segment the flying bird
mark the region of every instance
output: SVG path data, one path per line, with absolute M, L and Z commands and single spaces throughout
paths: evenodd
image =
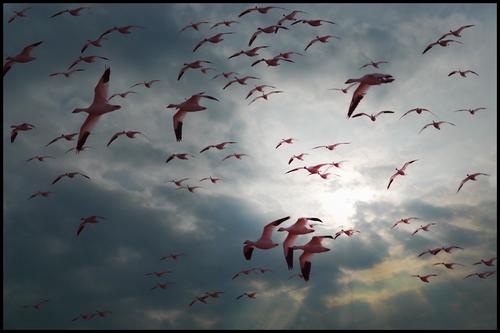
M 183 160 L 187 160 L 189 159 L 188 156 L 195 157 L 195 156 L 189 153 L 175 153 L 171 155 L 166 159 L 166 163 L 167 163 L 176 158 L 179 159 Z
M 67 9 L 57 12 L 50 17 L 53 18 L 55 17 L 63 14 L 66 13 L 70 14 L 72 16 L 80 16 L 83 9 L 88 9 L 91 7 L 80 7 L 72 9 Z
M 225 89 L 230 86 L 230 85 L 234 83 L 239 83 L 240 85 L 244 85 L 248 84 L 245 82 L 250 79 L 255 79 L 259 80 L 259 78 L 252 76 L 246 76 L 242 78 L 239 78 L 235 76 L 235 79 L 228 82 L 223 88 L 224 89 Z
M 306 153 L 302 153 L 298 155 L 294 155 L 289 159 L 288 163 L 289 165 L 294 161 L 292 160 L 297 159 L 303 161 L 304 161 L 303 158 L 306 155 L 310 155 Z
M 483 264 L 487 266 L 494 266 L 493 262 L 498 259 L 495 257 L 487 260 L 483 259 L 482 259 L 478 262 L 477 262 L 472 265 L 478 265 Z
M 34 308 L 36 310 L 40 310 L 42 306 L 42 304 L 44 304 L 48 302 L 50 300 L 46 299 L 44 300 L 43 300 L 35 304 L 25 305 L 21 306 L 24 308 Z
M 381 61 L 373 62 L 375 61 L 370 61 L 370 62 L 360 67 L 360 69 L 370 66 L 374 66 L 373 67 L 378 69 L 380 64 L 385 64 L 389 63 L 386 61 Z
M 471 109 L 462 109 L 454 111 L 455 112 L 464 112 L 462 111 L 468 112 L 472 115 L 473 115 L 478 111 L 482 110 L 486 110 L 488 108 L 481 107 L 477 107 L 479 108 Z
M 203 64 L 202 66 L 203 63 L 208 63 L 212 64 L 212 62 L 205 60 L 196 60 L 196 61 L 189 63 L 184 63 L 184 65 L 181 69 L 178 75 L 177 80 L 181 80 L 180 79 L 188 69 L 197 69 L 202 68 Z
M 280 65 L 279 61 L 284 61 L 291 62 L 293 63 L 294 61 L 287 59 L 279 57 L 276 57 L 268 59 L 263 58 L 252 63 L 251 65 L 252 67 L 256 65 L 261 62 L 265 62 L 266 63 L 268 67 L 275 67 Z
M 129 94 L 136 93 L 138 92 L 132 91 L 127 91 L 123 93 L 116 93 L 112 95 L 108 98 L 108 101 L 117 96 L 120 96 L 122 98 L 126 98 Z
M 26 160 L 26 162 L 29 162 L 35 159 L 36 159 L 41 162 L 42 162 L 47 158 L 55 158 L 52 156 L 41 156 L 37 155 L 35 156 L 34 156 Z
M 166 182 L 171 182 L 175 184 L 176 186 L 180 187 L 182 186 L 182 182 L 186 181 L 187 180 L 191 178 L 181 178 L 183 179 L 175 180 L 170 180 Z
M 251 46 L 255 40 L 261 33 L 265 33 L 269 34 L 272 33 L 276 34 L 280 29 L 289 30 L 289 29 L 281 25 L 272 25 L 264 28 L 258 27 L 256 32 L 253 33 L 249 41 L 248 46 Z
M 360 102 L 364 97 L 371 86 L 379 85 L 389 83 L 395 80 L 392 75 L 386 74 L 374 73 L 372 74 L 368 74 L 358 79 L 348 79 L 344 84 L 351 84 L 349 83 L 359 82 L 358 88 L 354 91 L 347 115 L 348 119 L 350 117 Z
M 429 227 L 433 225 L 436 225 L 436 223 L 428 223 L 430 224 L 422 225 L 412 233 L 412 236 L 416 234 L 419 230 L 428 231 L 429 231 Z
M 343 92 L 345 94 L 347 94 L 349 89 L 355 85 L 357 84 L 355 83 L 353 83 L 348 86 L 344 88 L 331 88 L 328 90 L 335 90 Z
M 247 95 L 245 99 L 248 99 L 253 93 L 257 91 L 263 93 L 264 93 L 264 88 L 276 88 L 275 86 L 265 85 L 259 85 L 254 87 Z
M 101 77 L 94 90 L 94 99 L 91 105 L 86 108 L 78 108 L 74 109 L 73 113 L 77 113 L 86 112 L 88 115 L 80 129 L 76 151 L 80 152 L 93 128 L 102 115 L 112 112 L 121 108 L 121 105 L 112 105 L 108 103 L 108 94 L 110 75 L 110 68 L 107 68 Z
M 406 162 L 401 169 L 396 168 L 396 173 L 391 176 L 387 187 L 388 190 L 390 186 L 394 180 L 398 175 L 404 176 L 406 175 L 405 171 L 406 167 L 416 161 L 418 160 L 412 160 L 407 162 Z
M 444 121 L 438 121 L 440 122 L 432 121 L 434 122 L 425 125 L 419 132 L 419 134 L 425 129 L 430 126 L 432 126 L 437 129 L 440 130 L 440 127 L 441 125 L 446 123 L 451 125 L 456 126 L 456 125 L 450 122 Z
M 336 233 L 334 239 L 336 239 L 343 234 L 344 234 L 349 237 L 353 237 L 351 236 L 356 232 L 360 233 L 360 231 L 358 230 L 350 229 L 346 230 L 342 229 L 340 231 Z
M 457 192 L 458 193 L 462 187 L 466 182 L 470 180 L 475 181 L 476 181 L 476 177 L 480 175 L 490 176 L 489 174 L 481 173 L 475 173 L 473 174 L 467 174 L 467 177 L 465 179 L 464 178 L 460 184 L 458 189 Z
M 250 260 L 251 259 L 254 248 L 265 250 L 273 248 L 279 245 L 278 243 L 274 243 L 271 238 L 273 230 L 279 225 L 290 218 L 290 216 L 286 216 L 288 217 L 281 218 L 265 225 L 261 237 L 257 241 L 253 241 L 247 240 L 243 243 L 246 245 L 243 247 L 243 253 L 246 260 Z
M 218 144 L 212 145 L 207 146 L 200 151 L 200 153 L 202 153 L 210 149 L 211 148 L 215 148 L 219 150 L 223 150 L 224 149 L 226 145 L 230 144 L 234 144 L 238 142 L 230 141 L 226 141 L 228 142 L 223 142 Z
M 390 111 L 386 110 L 385 111 L 381 111 L 377 113 L 374 114 L 358 113 L 352 116 L 352 118 L 357 118 L 355 117 L 363 116 L 363 115 L 368 117 L 372 120 L 370 121 L 376 121 L 376 118 L 382 114 L 389 113 L 394 113 L 394 111 Z
M 283 93 L 283 91 L 271 91 L 267 93 L 263 93 L 261 96 L 258 96 L 253 99 L 252 100 L 248 105 L 249 105 L 256 101 L 257 99 L 262 98 L 265 100 L 268 100 L 268 96 L 272 94 L 281 93 Z
M 473 25 L 465 25 L 455 30 L 451 30 L 447 33 L 440 37 L 439 40 L 441 40 L 447 37 L 448 36 L 461 37 L 461 33 L 464 29 L 475 26 Z
M 86 224 L 94 224 L 102 222 L 97 219 L 100 218 L 105 219 L 104 217 L 96 216 L 94 215 L 84 218 L 79 219 L 83 222 L 81 222 L 77 231 L 77 236 L 82 232 Z
M 436 116 L 433 112 L 425 108 L 421 108 L 419 107 L 410 110 L 404 113 L 400 118 L 400 119 L 406 115 L 412 112 L 417 112 L 415 113 L 420 114 L 425 111 L 430 113 Z
M 151 88 L 152 84 L 156 82 L 160 82 L 162 80 L 156 80 L 155 78 L 155 80 L 140 82 L 135 84 L 130 87 L 131 88 L 132 88 L 136 86 L 144 85 L 147 88 Z
M 290 52 L 283 52 L 278 54 L 275 58 L 291 59 L 291 55 L 295 54 L 298 55 L 303 56 L 303 54 L 301 53 L 296 52 L 292 51 L 288 51 Z
M 86 320 L 84 321 L 90 320 L 96 316 L 96 314 L 92 313 L 90 314 L 81 314 L 77 317 L 73 318 L 72 321 L 77 321 L 75 320 L 81 319 Z
M 233 24 L 235 23 L 242 24 L 239 22 L 234 20 L 230 20 L 226 21 L 227 20 L 219 22 L 218 22 L 213 25 L 210 29 L 211 29 L 215 28 L 221 25 L 225 25 L 226 27 L 230 27 L 232 23 Z
M 471 70 L 467 70 L 463 71 L 459 70 L 454 70 L 448 74 L 449 77 L 453 75 L 458 73 L 462 77 L 467 77 L 467 74 L 470 73 L 477 75 L 475 76 L 480 76 L 475 71 Z
M 207 302 L 204 300 L 211 296 L 208 295 L 204 295 L 200 297 L 195 297 L 193 301 L 189 304 L 189 308 L 190 307 L 195 303 L 198 302 L 206 304 Z
M 90 146 L 84 146 L 78 151 L 76 152 L 79 152 L 84 151 L 88 149 L 89 148 L 94 148 Z M 78 148 L 74 147 L 72 148 L 71 148 L 65 151 L 65 155 L 66 154 L 77 149 Z
M 183 253 L 175 253 L 177 254 L 173 254 L 166 256 L 161 257 L 160 260 L 170 259 L 174 259 L 172 260 L 177 261 L 177 258 L 181 256 L 185 256 L 185 254 Z
M 94 40 L 87 40 L 83 47 L 82 46 L 81 53 L 82 53 L 91 45 L 97 47 L 102 47 L 102 41 L 105 40 L 109 40 L 103 36 L 100 36 L 100 37 Z
M 115 27 L 114 26 L 113 31 L 117 31 L 122 34 L 129 34 L 131 33 L 130 29 L 135 28 L 140 28 L 144 29 L 144 27 L 142 26 L 133 25 L 129 25 L 127 26 L 119 27 Z
M 223 33 L 219 33 L 215 35 L 208 38 L 205 38 L 198 43 L 193 50 L 193 52 L 194 52 L 205 43 L 208 42 L 212 43 L 213 44 L 217 44 L 225 39 L 222 38 L 222 36 L 228 34 L 232 34 L 235 32 L 225 32 Z
M 10 23 L 14 21 L 17 17 L 25 17 L 27 16 L 25 12 L 34 7 L 27 7 L 19 11 L 15 11 L 14 9 L 14 14 L 8 21 L 8 23 Z
M 50 194 L 54 192 L 47 191 L 49 192 L 44 192 L 38 191 L 31 195 L 29 199 L 31 199 L 38 196 L 44 197 L 48 197 L 49 195 Z
M 84 71 L 84 69 L 74 69 L 69 71 L 63 72 L 58 72 L 52 73 L 48 76 L 53 77 L 59 75 L 63 75 L 64 77 L 69 78 L 71 75 L 72 74 L 76 72 Z
M 429 249 L 419 254 L 417 257 L 419 257 L 423 256 L 423 255 L 428 253 L 434 255 L 434 256 L 438 254 L 442 249 L 443 248 L 436 248 L 434 249 Z
M 124 135 L 128 137 L 129 138 L 135 138 L 137 134 L 138 135 L 142 135 L 147 138 L 142 132 L 138 131 L 122 131 L 114 134 L 107 144 L 108 147 L 114 140 L 115 140 L 120 136 Z
M 428 283 L 429 283 L 429 278 L 435 276 L 439 276 L 435 274 L 429 274 L 427 275 L 422 276 L 420 275 L 410 275 L 413 277 L 417 277 L 422 281 Z
M 187 190 L 191 193 L 194 193 L 196 189 L 201 188 L 203 187 L 198 186 L 194 186 L 192 187 L 188 185 L 186 186 L 182 186 L 177 188 L 176 190 L 182 189 L 186 189 Z
M 285 174 L 303 169 L 307 170 L 311 176 L 311 174 L 319 174 L 321 168 L 328 165 L 331 166 L 331 163 L 323 163 L 308 167 L 306 166 L 300 167 L 287 171 Z
M 95 316 L 103 317 L 107 317 L 105 316 L 109 315 L 113 313 L 110 311 L 96 311 Z
M 159 288 L 159 289 L 163 289 L 163 290 L 167 289 L 170 285 L 175 284 L 175 282 L 168 282 L 166 283 L 158 283 L 153 287 L 150 289 L 153 290 Z
M 11 143 L 13 143 L 18 134 L 19 131 L 26 131 L 31 130 L 36 127 L 35 126 L 31 124 L 27 123 L 23 123 L 19 125 L 11 125 L 10 128 L 12 128 L 10 139 Z
M 241 17 L 245 15 L 254 11 L 258 12 L 262 14 L 267 14 L 272 8 L 281 9 L 285 10 L 285 8 L 273 6 L 261 7 L 255 6 L 255 7 L 247 9 L 242 12 L 237 16 L 240 17 Z
M 6 74 L 12 67 L 15 63 L 25 63 L 30 62 L 36 59 L 36 57 L 31 56 L 31 52 L 32 52 L 34 48 L 42 44 L 43 40 L 38 42 L 34 43 L 27 46 L 17 55 L 13 57 L 8 56 L 6 59 L 6 63 L 4 64 L 3 71 L 3 76 L 7 75 Z
M 279 148 L 282 144 L 286 143 L 289 144 L 293 144 L 296 139 L 294 138 L 289 138 L 287 139 L 282 139 L 275 148 L 275 149 Z
M 51 184 L 53 185 L 58 182 L 58 181 L 64 177 L 68 177 L 68 178 L 72 179 L 77 175 L 79 175 L 88 179 L 90 179 L 91 178 L 82 173 L 78 172 L 68 172 L 70 173 L 65 173 L 58 176 L 53 180 Z
M 434 46 L 437 45 L 439 45 L 443 47 L 446 47 L 453 42 L 461 44 L 464 44 L 459 41 L 453 40 L 439 40 L 437 41 L 432 43 L 428 45 L 425 49 L 422 54 L 424 54 Z
M 219 101 L 217 98 L 207 95 L 203 92 L 193 95 L 182 103 L 180 104 L 170 104 L 165 108 L 173 108 L 178 110 L 173 116 L 173 124 L 175 136 L 177 141 L 180 142 L 182 139 L 182 133 L 183 121 L 185 117 L 188 112 L 194 112 L 203 111 L 207 108 L 199 104 L 201 98 L 205 98 L 217 101 Z
M 325 145 L 313 147 L 312 149 L 325 148 L 331 151 L 332 151 L 340 145 L 345 144 L 350 144 L 350 142 L 340 142 L 342 143 L 337 143 L 329 145 Z
M 446 252 L 446 253 L 450 253 L 453 252 L 451 251 L 455 249 L 459 249 L 463 250 L 464 249 L 458 246 L 450 246 L 448 247 L 442 247 L 442 250 Z
M 216 184 L 218 180 L 219 181 L 223 179 L 217 178 L 213 178 L 211 175 L 210 177 L 206 177 L 201 179 L 200 182 L 207 180 L 209 180 L 214 184 Z
M 466 279 L 472 276 L 477 276 L 482 279 L 484 279 L 494 274 L 497 271 L 487 271 L 489 272 L 475 273 L 467 275 L 464 279 Z
M 270 46 L 259 46 L 248 50 L 243 50 L 236 53 L 232 55 L 227 59 L 230 59 L 236 57 L 243 54 L 249 57 L 253 57 L 259 55 L 257 52 L 259 51 L 257 50 L 263 49 L 268 47 Z
M 81 56 L 71 64 L 68 68 L 68 70 L 69 70 L 75 66 L 80 62 L 82 61 L 86 63 L 92 63 L 96 62 L 96 59 L 110 60 L 108 58 L 100 56 L 95 56 L 95 55 L 93 56 Z
M 306 12 L 299 10 L 295 10 L 288 14 L 282 14 L 283 18 L 278 21 L 277 24 L 277 25 L 281 25 L 286 21 L 296 21 L 296 15 L 299 13 L 306 13 Z
M 205 296 L 206 295 L 213 298 L 218 298 L 220 294 L 221 294 L 225 293 L 221 291 L 217 291 L 213 292 L 205 292 Z
M 328 238 L 333 240 L 333 236 L 326 235 L 328 236 L 314 236 L 309 242 L 304 245 L 300 246 L 293 246 L 291 250 L 303 250 L 303 254 L 301 255 L 299 259 L 301 270 L 302 275 L 304 276 L 304 280 L 308 282 L 309 278 L 311 269 L 311 258 L 314 254 L 319 253 L 330 251 L 330 249 L 325 247 L 321 244 L 322 240 Z
M 173 272 L 171 271 L 162 271 L 158 272 L 152 272 L 144 274 L 146 276 L 151 276 L 162 277 L 162 276 Z
M 238 73 L 234 72 L 223 72 L 219 74 L 218 74 L 211 78 L 214 79 L 215 79 L 219 77 L 223 77 L 222 76 L 227 79 L 232 75 L 239 75 Z
M 199 31 L 199 26 L 203 24 L 208 24 L 211 22 L 205 21 L 199 21 L 201 22 L 192 23 L 182 28 L 179 32 L 182 32 L 189 28 L 191 28 L 197 31 Z
M 335 24 L 335 22 L 327 20 L 317 19 L 313 20 L 309 20 L 301 19 L 302 20 L 297 20 L 293 23 L 290 25 L 294 25 L 299 23 L 308 24 L 311 26 L 315 27 L 323 25 L 322 24 L 322 22 L 331 24 Z
M 340 40 L 341 38 L 331 35 L 326 35 L 324 36 L 316 36 L 316 38 L 310 41 L 305 48 L 304 51 L 308 51 L 306 50 L 316 42 L 327 43 L 330 38 L 336 38 Z
M 408 218 L 403 218 L 395 223 L 391 228 L 392 229 L 398 225 L 398 224 L 402 223 L 409 224 L 412 219 L 419 220 L 419 218 L 415 217 L 410 217 Z
M 234 275 L 233 274 L 232 280 L 233 280 L 242 275 L 248 275 L 254 270 L 252 269 L 248 269 L 246 270 L 242 270 L 238 272 Z
M 240 159 L 241 161 L 241 157 L 245 156 L 249 156 L 246 154 L 238 153 L 235 153 L 228 155 L 221 160 L 223 161 L 232 157 L 235 157 L 236 159 Z
M 248 296 L 247 297 L 252 299 L 256 299 L 256 296 L 257 292 L 253 292 L 249 293 L 246 292 L 240 295 L 236 298 L 238 300 L 244 296 Z
M 79 134 L 77 131 L 76 133 L 66 134 L 62 134 L 58 137 L 55 138 L 49 142 L 46 146 L 46 147 L 57 141 L 61 139 L 65 139 L 67 141 L 71 141 L 73 140 L 75 136 Z
M 446 267 L 447 269 L 451 269 L 452 270 L 454 265 L 464 266 L 464 265 L 457 263 L 449 263 L 441 262 L 439 263 L 435 263 L 432 265 L 442 265 Z

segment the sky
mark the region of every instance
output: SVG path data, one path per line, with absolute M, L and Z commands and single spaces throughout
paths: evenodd
M 43 41 L 32 53 L 36 60 L 16 65 L 4 76 L 3 203 L 3 328 L 8 329 L 497 329 L 497 274 L 485 279 L 465 275 L 497 269 L 472 263 L 497 256 L 497 29 L 496 4 L 278 4 L 266 14 L 252 12 L 238 18 L 239 13 L 258 4 L 92 4 L 78 16 L 62 15 L 50 18 L 56 12 L 86 4 L 38 4 L 8 24 L 11 15 L 29 4 L 3 4 L 4 57 L 17 55 L 28 44 Z M 315 235 L 333 235 L 343 228 L 354 228 L 361 233 L 322 241 L 330 251 L 313 256 L 310 281 L 287 277 L 300 273 L 297 250 L 292 271 L 287 269 L 281 244 L 286 234 L 274 231 L 271 238 L 281 245 L 269 250 L 255 250 L 250 262 L 243 257 L 243 241 L 259 239 L 265 224 L 288 215 L 285 228 L 304 215 L 322 219 L 313 234 L 299 236 L 295 244 L 304 245 Z M 122 108 L 101 117 L 87 140 L 88 151 L 64 153 L 77 142 L 60 140 L 46 148 L 46 144 L 59 135 L 78 132 L 86 115 L 71 111 L 91 105 L 95 86 L 107 66 L 111 67 L 109 94 L 127 91 L 134 83 L 159 79 L 151 88 L 133 87 L 137 93 L 111 100 Z M 329 88 L 344 88 L 344 82 L 371 73 L 391 74 L 395 81 L 370 88 L 355 112 L 395 111 L 371 121 L 366 117 L 346 118 L 354 87 L 346 94 Z M 111 60 L 76 66 L 85 70 L 67 78 L 48 74 L 65 70 L 79 55 L 83 44 L 113 26 L 138 25 L 128 35 L 112 32 L 99 48 L 90 46 L 83 54 L 104 56 Z M 268 27 L 293 10 L 303 10 L 296 18 L 333 20 L 318 27 L 287 21 L 277 34 L 259 34 L 252 46 L 269 45 L 256 57 L 227 57 L 248 48 L 248 41 L 258 27 Z M 172 123 L 173 109 L 166 108 L 202 91 L 220 101 L 201 99 L 206 111 L 186 114 L 181 142 L 176 141 Z M 291 168 L 347 160 L 326 180 L 302 170 L 285 174 Z M 473 23 L 449 47 L 435 46 L 423 55 L 424 48 L 448 31 Z M 271 85 L 284 92 L 249 104 L 246 94 L 257 84 Z M 236 84 L 222 90 L 228 79 L 211 77 L 224 71 L 259 77 L 244 86 Z M 288 51 L 303 53 L 276 67 L 250 63 Z M 177 81 L 182 64 L 207 59 L 214 71 L 189 70 Z M 137 129 L 148 137 L 121 138 L 106 146 L 114 132 Z M 427 249 L 454 245 L 464 248 L 448 254 L 416 256 Z M 10 126 L 25 122 L 36 125 L 10 142 Z M 231 32 L 218 44 L 206 43 L 193 53 L 196 43 L 219 32 Z M 188 307 L 193 298 L 207 291 L 224 291 L 219 297 Z M 87 225 L 77 237 L 80 218 L 92 215 L 104 216 L 102 223 Z M 387 190 L 387 182 L 396 169 L 409 160 L 417 159 Z M 187 177 L 190 186 L 203 186 L 191 193 L 166 181 Z M 53 178 L 70 171 L 80 171 L 91 178 L 65 178 L 51 186 Z M 340 38 L 303 49 L 313 38 L 329 34 Z M 231 280 L 235 272 L 256 267 L 270 268 L 272 272 L 255 272 Z M 98 311 L 111 311 L 110 316 L 72 321 L 77 316 Z M 200 151 L 203 147 L 225 141 L 237 141 L 223 150 Z M 466 175 L 477 172 L 489 174 L 467 182 L 457 194 L 457 188 Z M 172 153 L 191 153 L 194 158 L 164 162 Z M 420 129 L 435 119 L 455 123 L 436 128 Z M 423 107 L 435 113 L 410 114 L 400 118 L 408 109 Z M 470 69 L 480 74 L 462 78 L 449 72 Z M 241 23 L 210 29 L 213 23 L 231 19 Z M 187 24 L 205 20 L 212 23 L 180 32 Z M 348 141 L 333 151 L 312 147 Z M 410 275 L 438 274 L 427 284 Z M 158 282 L 176 282 L 166 290 L 150 289 Z M 378 68 L 359 68 L 370 61 L 388 61 Z M 166 277 L 149 277 L 144 273 L 172 270 Z M 244 153 L 250 156 L 220 161 L 230 153 Z M 303 161 L 288 162 L 292 154 L 307 153 Z M 407 217 L 421 218 L 392 228 L 396 221 Z M 450 271 L 436 262 L 463 263 Z M 53 191 L 48 197 L 28 198 L 37 191 Z M 474 115 L 454 110 L 487 107 Z M 436 223 L 426 232 L 411 233 L 426 223 Z M 176 261 L 159 258 L 178 252 L 185 253 Z M 49 299 L 40 310 L 23 306 Z M 257 292 L 256 299 L 235 298 L 245 292 Z M 25 160 L 36 155 L 51 155 L 43 162 Z M 224 179 L 216 184 L 198 180 L 211 176 Z M 295 138 L 294 143 L 275 146 L 285 138 Z

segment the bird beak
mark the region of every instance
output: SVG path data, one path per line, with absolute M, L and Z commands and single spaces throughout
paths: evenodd
M 387 76 L 383 78 L 383 82 L 385 83 L 389 83 L 394 81 L 395 80 L 393 76 L 391 75 L 387 75 Z

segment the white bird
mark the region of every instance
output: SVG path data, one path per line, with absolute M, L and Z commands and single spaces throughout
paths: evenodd
M 7 75 L 6 74 L 12 67 L 15 63 L 25 63 L 30 62 L 36 59 L 36 58 L 30 55 L 34 48 L 40 45 L 44 41 L 41 41 L 34 43 L 25 47 L 19 54 L 13 57 L 7 57 L 3 69 L 3 76 Z
M 273 248 L 279 245 L 278 243 L 274 243 L 271 238 L 273 230 L 279 225 L 290 218 L 289 216 L 276 220 L 266 225 L 263 230 L 261 237 L 257 241 L 253 241 L 247 240 L 244 242 L 245 246 L 243 248 L 243 253 L 246 260 L 250 260 L 251 259 L 254 248 L 258 248 L 264 250 Z
M 396 168 L 397 172 L 390 177 L 390 180 L 388 184 L 387 188 L 388 190 L 390 186 L 394 180 L 398 175 L 402 175 L 402 176 L 406 175 L 405 172 L 406 167 L 417 160 L 412 160 L 407 162 L 406 162 L 401 169 Z
M 457 126 L 456 125 L 450 122 L 444 121 L 438 121 L 440 122 L 433 121 L 433 122 L 426 125 L 419 131 L 419 134 L 425 129 L 430 126 L 432 126 L 437 129 L 440 130 L 440 125 L 445 124 L 443 123 L 449 124 L 455 126 Z
M 344 84 L 351 84 L 349 83 L 360 82 L 358 88 L 354 91 L 347 115 L 348 119 L 352 114 L 360 102 L 366 94 L 370 86 L 378 85 L 392 82 L 395 80 L 392 75 L 386 74 L 374 73 L 372 74 L 368 74 L 358 79 L 348 79 Z
M 490 176 L 489 174 L 481 173 L 476 173 L 472 174 L 467 174 L 467 176 L 466 178 L 462 180 L 458 189 L 457 192 L 458 193 L 459 191 L 466 182 L 470 180 L 475 181 L 476 181 L 476 177 L 480 175 Z
M 291 250 L 303 250 L 303 254 L 301 255 L 299 260 L 302 274 L 304 276 L 304 280 L 308 282 L 309 278 L 311 269 L 311 257 L 316 253 L 320 253 L 329 251 L 331 250 L 321 245 L 322 239 L 328 238 L 333 239 L 333 236 L 328 235 L 326 236 L 314 236 L 309 242 L 304 245 L 300 246 L 293 246 Z

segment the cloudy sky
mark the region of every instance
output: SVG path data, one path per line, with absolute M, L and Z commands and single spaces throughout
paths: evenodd
M 29 5 L 4 4 L 4 57 L 17 55 L 26 45 L 43 41 L 32 53 L 36 61 L 15 65 L 4 77 L 4 253 L 4 328 L 11 329 L 404 329 L 497 329 L 497 277 L 462 279 L 469 274 L 497 269 L 472 263 L 497 256 L 497 94 L 497 21 L 495 4 L 400 5 L 396 4 L 281 4 L 264 15 L 254 11 L 238 19 L 238 14 L 256 4 L 92 4 L 78 16 L 49 17 L 60 10 L 81 5 L 35 5 L 22 16 L 7 24 L 14 11 Z M 275 232 L 272 238 L 281 245 L 271 250 L 255 250 L 250 262 L 242 254 L 243 241 L 258 239 L 265 224 L 288 215 L 287 227 L 304 215 L 323 219 L 313 235 L 333 235 L 342 228 L 354 228 L 361 233 L 323 242 L 331 251 L 313 257 L 310 281 L 287 277 L 300 272 L 296 254 L 293 273 L 288 271 L 281 246 L 286 234 Z M 62 134 L 78 132 L 85 116 L 71 111 L 91 105 L 95 86 L 107 65 L 111 67 L 110 93 L 127 91 L 134 83 L 155 79 L 162 80 L 148 89 L 140 85 L 125 99 L 111 100 L 122 108 L 101 118 L 87 140 L 90 150 L 66 153 L 76 142 L 61 140 L 45 148 L 49 141 Z M 394 110 L 372 122 L 367 117 L 345 118 L 352 95 L 328 89 L 344 87 L 345 80 L 376 72 L 393 75 L 395 82 L 370 88 L 355 112 L 374 113 L 383 110 Z M 287 22 L 277 34 L 260 34 L 252 46 L 268 45 L 256 58 L 228 56 L 248 48 L 248 41 L 258 27 L 268 27 L 293 10 L 304 10 L 297 18 L 334 20 L 318 27 Z M 65 70 L 79 55 L 83 44 L 113 26 L 140 25 L 128 35 L 112 32 L 99 48 L 90 46 L 83 54 L 104 56 L 111 60 L 76 66 L 85 70 L 67 78 L 48 74 Z M 202 90 L 220 101 L 201 100 L 207 110 L 185 116 L 182 142 L 175 141 L 170 103 L 179 103 Z M 285 175 L 293 167 L 348 160 L 326 180 L 302 170 Z M 421 52 L 444 33 L 467 24 L 475 25 L 463 31 L 458 43 Z M 245 95 L 257 84 L 268 84 L 283 92 L 250 104 Z M 236 84 L 222 90 L 228 79 L 211 77 L 225 70 L 258 77 L 244 86 Z M 288 51 L 302 52 L 276 67 L 250 63 Z M 215 71 L 188 70 L 178 82 L 177 76 L 184 63 L 209 59 Z M 37 128 L 19 134 L 14 143 L 10 142 L 10 126 L 27 122 Z M 193 298 L 207 291 L 225 291 L 220 297 L 188 307 Z M 115 132 L 136 129 L 149 137 L 120 137 L 107 148 L 106 144 Z M 89 225 L 76 237 L 80 218 L 92 215 L 106 217 L 101 223 Z M 457 245 L 464 250 L 416 257 L 428 248 Z M 189 176 L 188 185 L 203 187 L 191 193 L 165 181 Z M 386 190 L 389 177 L 406 161 L 418 159 Z M 239 270 L 263 266 L 273 271 L 230 279 Z M 193 53 L 194 46 L 204 38 L 230 31 L 219 44 L 206 43 Z M 72 318 L 99 310 L 112 311 L 110 316 L 72 322 Z M 56 175 L 77 170 L 92 178 L 65 178 L 51 186 Z M 224 150 L 198 153 L 205 145 L 236 140 Z M 305 46 L 316 37 L 330 34 L 342 38 L 315 44 L 304 53 Z M 164 163 L 169 154 L 191 152 L 195 158 Z M 467 173 L 489 173 L 465 184 L 458 194 L 456 190 Z M 420 128 L 434 120 L 450 121 L 439 130 L 431 127 L 418 134 Z M 454 70 L 472 69 L 479 74 L 465 77 L 447 75 Z M 338 142 L 351 142 L 333 151 L 311 148 Z M 240 24 L 209 29 L 216 22 L 237 18 Z M 400 119 L 403 113 L 419 106 L 435 113 L 410 114 Z M 187 24 L 204 20 L 212 24 L 179 32 Z M 175 262 L 159 258 L 179 251 L 187 254 Z M 371 60 L 389 61 L 378 68 L 359 68 Z M 397 220 L 413 216 L 421 219 L 390 229 Z M 166 277 L 147 277 L 145 273 L 166 270 L 174 271 Z M 410 275 L 439 274 L 427 284 Z M 247 153 L 249 157 L 220 161 L 229 153 Z M 171 288 L 150 290 L 157 282 L 176 282 Z M 463 264 L 450 271 L 435 262 L 455 262 Z M 53 191 L 49 197 L 28 199 L 36 191 Z M 235 299 L 243 292 L 257 292 L 257 299 Z M 289 157 L 306 152 L 305 159 L 288 165 Z M 410 233 L 426 223 L 437 223 L 426 232 Z M 40 310 L 22 307 L 49 298 Z M 209 176 L 224 178 L 218 184 L 198 181 Z M 25 160 L 36 155 L 55 156 L 42 162 Z M 453 110 L 486 107 L 474 115 Z M 296 138 L 294 144 L 275 147 L 284 138 Z M 295 244 L 306 244 L 312 235 L 299 236 Z

